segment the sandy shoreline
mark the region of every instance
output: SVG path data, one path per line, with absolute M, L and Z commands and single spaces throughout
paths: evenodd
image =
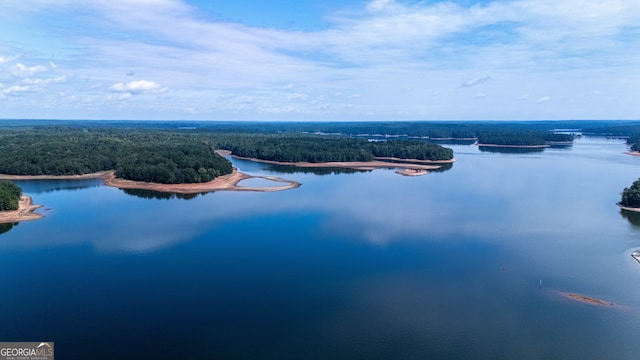
M 440 165 L 428 164 L 421 164 L 388 162 L 377 160 L 365 162 L 323 162 L 319 163 L 301 162 L 283 162 L 267 160 L 237 156 L 226 150 L 218 150 L 218 153 L 225 156 L 229 155 L 237 159 L 245 160 L 276 165 L 283 165 L 307 168 L 348 168 L 360 170 L 371 170 L 383 168 L 398 168 L 424 170 L 432 170 L 440 168 Z M 397 160 L 412 161 L 405 159 L 399 159 Z M 452 162 L 456 159 L 448 162 Z
M 4 211 L 0 212 L 0 223 L 12 223 L 39 219 L 43 217 L 43 215 L 34 212 L 34 210 L 42 207 L 42 205 L 33 205 L 32 199 L 30 196 L 22 195 L 19 202 L 19 208 L 16 210 Z
M 640 214 L 640 208 L 630 207 L 624 206 L 619 203 L 615 204 L 622 209 L 634 212 L 639 212 Z
M 122 189 L 138 189 L 187 194 L 199 193 L 217 191 L 248 191 L 269 192 L 285 190 L 299 187 L 301 184 L 297 182 L 271 176 L 252 176 L 238 171 L 235 167 L 231 174 L 220 176 L 209 182 L 203 183 L 177 184 L 165 184 L 136 181 L 121 179 L 115 177 L 115 171 L 106 171 L 80 175 L 62 176 L 33 176 L 0 174 L 0 179 L 9 180 L 54 180 L 63 179 L 70 180 L 93 179 L 102 179 L 106 186 L 114 187 Z M 260 178 L 271 181 L 281 183 L 285 183 L 285 185 L 267 187 L 245 186 L 238 185 L 241 181 L 251 178 Z
M 634 156 L 640 156 L 640 152 L 636 151 L 633 151 L 631 150 L 624 153 L 626 154 Z
M 456 157 L 449 160 L 429 160 L 411 159 L 407 159 L 391 157 L 374 157 L 375 160 L 389 160 L 393 162 L 391 163 L 395 163 L 392 161 L 398 161 L 404 163 L 412 163 L 433 164 L 447 164 L 456 162 L 457 161 Z
M 404 176 L 408 176 L 412 177 L 416 176 L 420 176 L 428 174 L 428 171 L 426 170 L 410 169 L 404 169 L 396 171 L 396 173 Z
M 181 184 L 165 184 L 135 181 L 116 178 L 113 171 L 104 176 L 105 185 L 122 189 L 135 189 L 152 190 L 162 192 L 166 192 L 186 194 L 190 194 L 217 191 L 248 191 L 269 192 L 285 190 L 299 187 L 301 184 L 297 182 L 276 177 L 268 176 L 252 176 L 238 171 L 235 167 L 231 174 L 220 176 L 209 182 L 203 183 Z M 267 187 L 243 186 L 237 185 L 243 180 L 252 178 L 259 178 L 275 182 L 284 183 L 287 185 Z

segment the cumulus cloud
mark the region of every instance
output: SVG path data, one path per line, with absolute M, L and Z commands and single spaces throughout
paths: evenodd
M 121 82 L 113 84 L 109 89 L 114 92 L 128 93 L 133 95 L 138 94 L 160 92 L 164 91 L 168 88 L 160 88 L 160 85 L 152 81 L 142 80 L 133 81 L 126 83 Z
M 545 103 L 550 101 L 551 99 L 551 97 L 547 96 L 543 96 L 545 97 L 542 97 L 536 100 L 536 103 Z

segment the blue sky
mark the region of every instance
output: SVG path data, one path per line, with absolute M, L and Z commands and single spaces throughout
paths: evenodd
M 96 0 L 4 0 L 0 2 L 0 118 L 123 119 L 321 120 L 640 119 L 640 0 L 592 0 L 414 1 L 392 0 L 349 1 L 341 0 L 308 1 Z

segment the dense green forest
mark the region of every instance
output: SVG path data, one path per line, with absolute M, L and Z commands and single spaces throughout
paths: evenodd
M 449 160 L 453 158 L 453 152 L 451 149 L 443 147 L 439 145 L 426 142 L 399 140 L 394 140 L 392 141 L 383 141 L 369 142 L 366 148 L 370 150 L 374 157 L 392 157 L 406 159 L 433 160 Z
M 218 176 L 232 172 L 232 166 L 227 160 L 215 153 L 214 148 L 202 138 L 176 132 L 136 130 L 130 129 L 84 129 L 49 127 L 38 127 L 31 129 L 7 131 L 0 131 L 0 173 L 23 175 L 76 175 L 116 169 L 116 176 L 128 179 L 164 183 L 183 183 L 206 182 Z
M 217 146 L 221 149 L 230 150 L 234 155 L 265 160 L 287 162 L 318 162 L 341 161 L 349 162 L 360 161 L 373 161 L 373 155 L 366 149 L 368 141 L 361 139 L 353 139 L 341 137 L 324 137 L 304 135 L 258 134 L 224 134 L 218 136 Z
M 19 201 L 22 194 L 22 189 L 10 181 L 0 181 L 0 211 L 17 210 L 19 205 Z
M 630 207 L 640 207 L 640 179 L 638 179 L 628 188 L 623 189 L 620 205 Z
M 215 153 L 215 149 L 227 149 L 239 156 L 287 162 L 371 161 L 376 155 L 429 160 L 447 160 L 453 157 L 452 151 L 436 144 L 414 141 L 371 142 L 364 139 L 304 134 L 231 132 L 208 129 L 178 129 L 94 126 L 33 126 L 33 127 L 0 129 L 0 173 L 20 175 L 78 175 L 115 169 L 117 177 L 133 180 L 162 183 L 188 183 L 205 182 L 232 172 L 231 162 Z

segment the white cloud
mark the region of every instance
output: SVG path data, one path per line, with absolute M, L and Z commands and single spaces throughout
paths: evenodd
M 22 80 L 23 83 L 33 85 L 45 86 L 52 83 L 61 83 L 66 81 L 67 80 L 66 76 L 63 75 L 55 78 L 35 79 L 27 78 Z
M 53 69 L 57 68 L 57 65 L 51 61 L 49 61 L 49 64 L 52 69 Z
M 467 81 L 463 83 L 458 87 L 462 88 L 468 88 L 491 81 L 493 78 L 490 76 L 482 76 L 484 77 L 475 78 Z
M 526 93 L 522 95 L 517 99 L 520 100 L 525 100 L 529 98 L 529 95 L 530 94 Z
M 479 92 L 475 94 L 474 93 L 473 98 L 483 98 L 487 96 L 485 93 Z
M 35 89 L 29 86 L 23 86 L 15 85 L 9 87 L 2 90 L 2 93 L 8 95 L 20 95 L 21 93 L 30 92 L 34 90 Z
M 31 76 L 36 73 L 42 72 L 47 70 L 46 66 L 38 65 L 30 67 L 24 65 L 20 63 L 16 63 L 15 67 L 14 68 L 14 73 L 15 75 L 24 77 Z
M 294 93 L 287 96 L 288 101 L 289 100 L 299 100 L 303 101 L 307 99 L 308 98 L 308 94 L 302 93 Z
M 551 97 L 547 96 L 543 96 L 545 97 L 542 97 L 536 100 L 536 103 L 545 103 L 550 101 L 551 99 Z
M 369 2 L 366 7 L 367 11 L 372 12 L 382 12 L 384 11 L 389 12 L 393 12 L 402 10 L 403 8 L 401 5 L 397 4 L 395 0 L 374 0 Z
M 136 81 L 133 81 L 126 83 L 121 82 L 113 84 L 110 88 L 111 91 L 118 92 L 122 92 L 132 94 L 138 94 L 154 92 L 163 92 L 167 89 L 165 88 L 160 89 L 160 85 L 152 81 L 140 80 Z
M 18 58 L 16 57 L 18 56 L 8 57 L 4 56 L 0 56 L 0 64 L 2 64 L 10 62 Z

